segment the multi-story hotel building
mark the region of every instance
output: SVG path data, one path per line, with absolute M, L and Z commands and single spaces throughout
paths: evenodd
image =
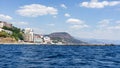
M 34 35 L 33 30 L 30 28 L 25 28 L 24 34 L 25 33 L 24 37 L 24 41 L 27 42 L 34 42 L 34 36 L 33 38 Z

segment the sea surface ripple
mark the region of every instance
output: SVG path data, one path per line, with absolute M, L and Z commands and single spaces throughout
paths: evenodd
M 33 45 L 0 45 L 0 68 L 120 68 L 120 46 L 58 46 L 52 45 L 54 46 L 46 45 L 41 45 L 37 46 Z

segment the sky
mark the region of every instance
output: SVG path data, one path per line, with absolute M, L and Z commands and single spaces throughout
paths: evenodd
M 101 39 L 116 40 L 120 40 L 120 1 L 118 0 L 0 0 L 0 19 L 1 21 L 5 21 L 13 24 L 13 25 L 22 29 L 27 28 L 32 28 L 36 34 L 49 34 L 53 32 L 67 32 L 71 34 L 73 36 L 80 38 L 86 38 Z

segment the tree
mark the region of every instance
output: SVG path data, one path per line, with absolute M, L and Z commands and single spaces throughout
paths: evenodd
M 0 32 L 0 37 L 8 37 L 9 35 L 9 34 L 3 31 Z
M 11 36 L 15 38 L 17 40 L 23 40 L 24 36 L 23 38 L 23 31 L 18 28 L 13 26 L 14 27 L 10 28 L 5 26 L 3 28 L 4 30 L 8 30 L 13 32 Z

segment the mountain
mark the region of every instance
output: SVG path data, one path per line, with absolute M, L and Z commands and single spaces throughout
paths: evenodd
M 54 43 L 61 42 L 64 44 L 69 45 L 75 45 L 86 44 L 86 43 L 80 40 L 76 39 L 69 34 L 65 32 L 54 32 L 56 33 L 52 33 L 48 35 L 53 41 Z
M 90 39 L 80 38 L 78 39 L 89 43 L 90 44 L 112 44 L 119 45 L 120 44 L 120 40 L 112 40 L 100 39 Z

